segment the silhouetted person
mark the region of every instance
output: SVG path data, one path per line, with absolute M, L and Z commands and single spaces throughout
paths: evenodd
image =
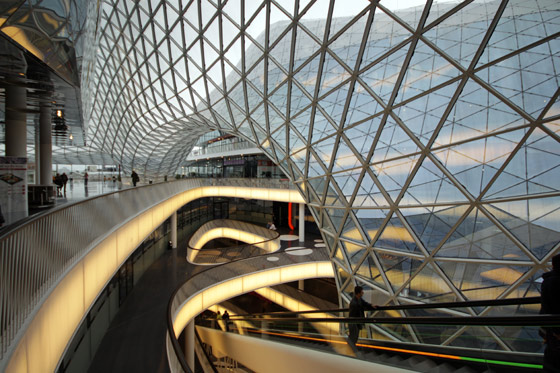
M 222 318 L 224 321 L 226 333 L 227 332 L 229 331 L 229 327 L 228 325 L 230 317 L 228 311 L 226 310 L 223 315 Z
M 57 173 L 53 180 L 56 185 L 56 193 L 57 197 L 62 195 L 61 191 L 63 186 L 62 176 L 58 173 Z
M 541 308 L 540 313 L 555 315 L 560 314 L 560 254 L 556 254 L 552 259 L 553 270 L 542 275 L 543 281 L 541 287 Z M 546 333 L 545 338 L 545 347 L 543 368 L 545 372 L 560 372 L 560 327 L 545 328 Z
M 133 170 L 131 176 L 134 188 L 135 187 L 136 187 L 137 182 L 139 181 L 139 177 L 137 173 Z
M 374 310 L 378 306 L 373 306 L 369 303 L 362 299 L 364 292 L 362 286 L 356 286 L 354 289 L 354 295 L 350 303 L 349 310 L 349 317 L 357 317 L 361 318 L 365 317 L 365 310 Z M 356 343 L 358 339 L 359 333 L 363 326 L 363 323 L 349 323 L 349 335 L 348 340 L 350 345 L 352 349 L 356 350 Z
M 66 193 L 66 188 L 68 180 L 68 175 L 67 177 L 66 173 L 64 173 L 61 175 L 61 179 L 63 184 L 63 191 L 65 195 Z
M 84 183 L 86 187 L 88 184 L 88 182 L 89 176 L 87 172 L 85 172 L 84 177 Z

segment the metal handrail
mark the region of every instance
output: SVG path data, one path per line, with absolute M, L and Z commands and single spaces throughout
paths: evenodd
M 80 261 L 97 243 L 131 219 L 154 206 L 186 190 L 211 185 L 227 185 L 251 187 L 290 188 L 289 182 L 280 184 L 277 180 L 259 179 L 219 179 L 197 179 L 191 178 L 115 191 L 55 208 L 46 213 L 31 217 L 14 226 L 8 227 L 0 232 L 0 360 L 3 359 L 15 340 L 19 338 L 27 321 L 31 320 L 49 294 L 74 265 Z
M 431 303 L 401 305 L 379 306 L 376 307 L 375 311 L 402 310 L 425 309 L 441 309 L 496 306 L 515 305 L 538 304 L 540 303 L 540 297 L 528 297 L 526 298 L 513 298 L 493 300 L 481 300 L 473 301 L 453 302 Z M 248 317 L 255 318 L 266 316 L 298 315 L 318 313 L 331 313 L 348 312 L 350 308 L 338 308 L 340 309 L 318 310 L 293 312 L 289 311 L 285 311 L 266 313 L 257 313 L 245 315 L 240 315 L 232 316 L 232 318 L 244 318 Z

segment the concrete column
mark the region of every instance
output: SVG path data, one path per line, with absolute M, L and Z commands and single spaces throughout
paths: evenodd
M 299 242 L 304 242 L 305 240 L 305 204 L 299 204 Z
M 6 87 L 5 114 L 5 148 L 6 156 L 27 157 L 26 140 L 27 133 L 26 118 L 26 100 L 27 96 L 25 87 L 7 85 Z
M 48 185 L 52 184 L 52 138 L 51 107 L 49 104 L 41 104 L 40 111 L 40 116 L 39 120 L 40 128 L 39 127 L 40 137 L 39 143 L 40 155 L 39 160 L 40 164 L 35 166 L 38 172 L 39 170 L 40 179 L 38 179 L 38 184 L 44 185 Z
M 195 369 L 195 324 L 193 319 L 186 327 L 185 332 L 185 350 L 186 348 L 185 355 L 186 361 L 193 372 Z
M 177 211 L 175 211 L 171 216 L 171 235 L 172 247 L 173 249 L 177 248 Z

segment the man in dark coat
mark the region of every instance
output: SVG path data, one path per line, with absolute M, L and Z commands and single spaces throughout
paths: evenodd
M 542 275 L 543 280 L 541 288 L 541 314 L 549 314 L 554 315 L 560 314 L 560 254 L 556 254 L 552 259 L 553 270 Z M 560 327 L 546 328 L 544 359 L 543 367 L 545 372 L 560 372 Z
M 362 286 L 356 286 L 354 289 L 354 295 L 350 303 L 349 312 L 349 317 L 358 317 L 362 318 L 365 317 L 364 310 L 375 310 L 378 306 L 373 306 L 362 298 L 364 293 Z M 359 333 L 363 326 L 361 323 L 349 323 L 349 335 L 348 340 L 350 345 L 352 349 L 356 350 L 356 343 L 358 339 Z

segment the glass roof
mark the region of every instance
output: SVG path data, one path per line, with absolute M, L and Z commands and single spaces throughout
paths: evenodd
M 82 91 L 90 104 L 84 104 L 90 146 L 111 155 L 127 170 L 133 168 L 153 177 L 175 173 L 201 134 L 217 129 L 253 141 L 301 188 L 331 252 L 343 300 L 347 300 L 356 282 L 386 297 L 388 302 L 487 299 L 539 295 L 535 285 L 552 253 L 557 252 L 560 237 L 559 148 L 560 4 L 557 0 L 470 1 L 427 4 L 423 2 L 311 0 L 295 2 L 265 1 L 107 1 L 103 4 L 95 77 Z

